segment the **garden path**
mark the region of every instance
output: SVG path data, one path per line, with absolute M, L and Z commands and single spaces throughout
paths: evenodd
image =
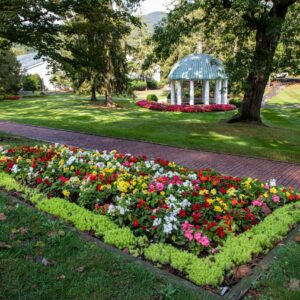
M 254 158 L 220 153 L 201 151 L 145 142 L 99 136 L 68 131 L 47 128 L 28 125 L 17 124 L 12 122 L 0 121 L 0 131 L 8 133 L 49 142 L 53 142 L 80 147 L 86 149 L 113 150 L 115 149 L 123 153 L 130 153 L 134 155 L 145 155 L 150 158 L 160 158 L 175 162 L 183 166 L 194 169 L 207 168 L 213 168 L 224 174 L 243 177 L 253 177 L 262 180 L 267 180 L 275 178 L 279 184 L 287 186 L 293 186 L 300 190 L 300 165 L 258 158 Z

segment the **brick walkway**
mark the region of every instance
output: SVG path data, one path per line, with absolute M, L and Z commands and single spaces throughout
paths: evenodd
M 300 189 L 300 165 L 293 164 L 256 158 L 250 158 L 246 157 L 201 151 L 180 148 L 143 142 L 126 140 L 72 132 L 18 124 L 4 121 L 0 121 L 0 131 L 13 134 L 41 140 L 49 142 L 56 142 L 83 148 L 88 149 L 111 150 L 115 149 L 124 153 L 130 153 L 136 155 L 145 155 L 150 158 L 160 158 L 175 162 L 186 167 L 195 169 L 204 168 L 213 168 L 224 174 L 244 177 L 248 176 L 265 180 L 276 178 L 279 184 L 290 186 Z

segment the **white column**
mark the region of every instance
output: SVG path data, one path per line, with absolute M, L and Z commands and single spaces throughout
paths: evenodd
M 190 81 L 190 105 L 194 105 L 195 104 L 194 89 L 194 81 Z
M 222 104 L 228 104 L 228 80 L 226 79 L 227 80 L 223 80 L 222 83 Z
M 215 103 L 217 104 L 221 104 L 221 82 L 220 80 L 216 80 L 215 85 Z
M 182 85 L 181 81 L 178 81 L 177 84 L 177 103 L 178 105 L 182 105 Z
M 175 104 L 176 99 L 175 88 L 175 83 L 172 79 L 170 86 L 171 84 L 171 104 Z
M 203 91 L 202 95 L 203 101 L 205 105 L 209 105 L 209 93 L 210 89 L 209 80 L 205 80 L 204 83 L 203 87 Z

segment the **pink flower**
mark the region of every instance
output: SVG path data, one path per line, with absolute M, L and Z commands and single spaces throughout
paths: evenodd
M 190 225 L 188 221 L 184 221 L 186 222 L 182 224 L 182 230 L 185 231 L 193 229 L 194 227 L 191 223 Z
M 193 234 L 194 233 L 190 230 L 189 230 L 185 231 L 185 232 L 184 236 L 190 240 L 188 241 L 192 241 L 194 237 Z
M 200 232 L 196 232 L 194 235 L 195 240 L 200 244 L 206 247 L 208 247 L 210 243 L 208 238 L 206 237 L 208 236 L 202 235 L 204 234 Z
M 262 206 L 263 204 L 264 203 L 260 200 L 253 200 L 252 202 L 252 206 Z
M 149 192 L 154 192 L 155 190 L 155 188 L 153 184 L 150 184 L 149 187 Z
M 277 203 L 281 202 L 280 201 L 280 197 L 276 195 L 273 195 L 272 197 L 274 202 Z
M 264 188 L 267 190 L 269 190 L 269 188 L 270 188 L 268 184 L 265 184 Z
M 164 185 L 162 183 L 158 182 L 156 183 L 156 187 L 158 191 L 162 191 L 164 189 Z

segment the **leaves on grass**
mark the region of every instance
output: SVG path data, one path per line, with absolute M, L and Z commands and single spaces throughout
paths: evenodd
M 65 275 L 63 274 L 61 274 L 61 275 L 57 277 L 57 279 L 64 280 L 65 279 Z
M 85 268 L 85 267 L 82 266 L 76 269 L 76 271 L 80 273 L 84 272 Z
M 0 221 L 5 221 L 7 217 L 6 216 L 4 213 L 0 213 Z
M 0 248 L 10 249 L 13 247 L 11 245 L 4 243 L 6 242 L 1 242 L 0 240 Z
M 251 274 L 252 272 L 251 268 L 246 265 L 243 265 L 234 269 L 234 275 L 237 280 L 241 279 L 247 275 Z
M 45 247 L 45 246 L 44 242 L 40 241 L 37 241 L 35 245 L 35 247 Z
M 55 264 L 57 262 L 53 261 L 49 261 L 47 258 L 43 257 L 42 258 L 41 263 L 45 266 L 50 266 Z
M 300 235 L 297 235 L 294 239 L 295 242 L 300 243 Z
M 288 284 L 287 285 L 288 290 L 293 291 L 300 291 L 300 280 L 295 278 L 291 278 Z

